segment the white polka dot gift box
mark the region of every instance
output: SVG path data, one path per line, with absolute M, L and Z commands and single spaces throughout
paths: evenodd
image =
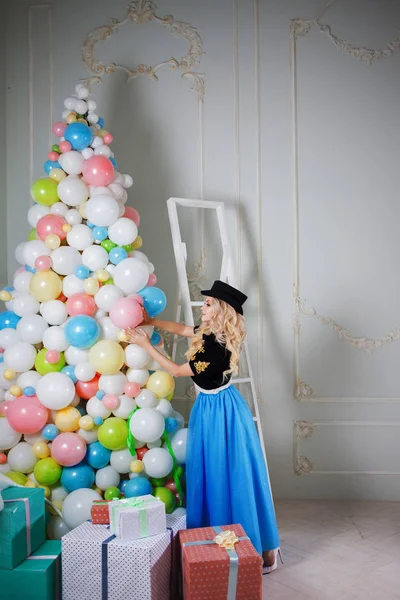
M 241 526 L 236 524 L 219 527 L 208 527 L 181 531 L 179 535 L 182 557 L 183 596 L 185 600 L 262 600 L 262 560 Z
M 150 494 L 145 496 L 127 498 L 110 502 L 108 506 L 110 527 L 111 532 L 124 541 L 130 541 L 151 536 L 158 535 L 166 531 L 166 521 L 165 504 Z
M 186 527 L 186 516 L 167 515 L 167 531 L 163 534 L 133 541 L 124 541 L 116 538 L 107 525 L 94 525 L 90 522 L 86 522 L 74 529 L 62 538 L 62 572 L 63 600 L 169 600 L 172 574 L 171 567 L 171 538 L 181 529 Z

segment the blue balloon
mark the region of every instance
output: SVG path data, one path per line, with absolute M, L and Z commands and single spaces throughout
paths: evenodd
M 165 308 L 167 303 L 167 299 L 165 294 L 162 290 L 158 288 L 153 286 L 149 286 L 142 289 L 137 293 L 143 298 L 144 302 L 144 307 L 147 313 L 150 317 L 154 317 L 160 314 Z
M 62 368 L 61 372 L 67 375 L 72 381 L 75 384 L 78 380 L 75 374 L 75 367 L 71 365 L 68 365 L 63 368 Z
M 117 161 L 116 161 L 114 157 L 109 157 L 110 162 L 112 163 L 115 169 L 119 168 L 118 167 Z
M 25 263 L 25 267 L 24 265 L 25 270 L 34 274 L 35 272 L 36 274 L 36 268 L 30 266 L 26 264 Z
M 89 277 L 90 273 L 90 271 L 88 267 L 84 265 L 79 265 L 75 268 L 74 272 L 75 276 L 80 279 L 83 280 Z
M 97 124 L 98 124 L 100 128 L 104 128 L 105 122 L 103 118 L 101 117 L 99 117 Z
M 23 389 L 22 391 L 24 395 L 30 397 L 35 395 L 35 388 L 32 386 L 28 386 L 24 388 Z
M 108 235 L 108 231 L 106 227 L 99 226 L 95 226 L 92 230 L 92 233 L 95 240 L 100 242 L 106 239 Z
M 125 488 L 127 484 L 128 484 L 130 480 L 128 479 L 124 479 L 126 480 L 121 480 L 118 486 L 121 492 L 121 494 L 125 495 Z
M 154 346 L 155 346 L 160 343 L 162 339 L 161 335 L 157 332 L 154 331 L 150 339 L 151 344 Z
M 91 144 L 93 137 L 92 133 L 89 127 L 83 123 L 76 122 L 67 126 L 64 134 L 65 140 L 69 142 L 74 150 L 81 150 L 88 147 Z
M 53 424 L 48 424 L 43 428 L 42 432 L 41 432 L 44 439 L 52 441 L 56 438 L 59 432 L 58 428 Z
M 144 477 L 139 476 L 134 478 L 130 479 L 124 487 L 124 491 L 123 492 L 126 498 L 127 498 L 151 494 L 152 490 L 151 483 Z
M 69 492 L 83 488 L 90 488 L 94 484 L 95 476 L 93 469 L 88 465 L 80 462 L 79 464 L 71 467 L 64 467 L 61 476 L 61 485 Z
M 127 252 L 124 248 L 118 246 L 114 248 L 109 252 L 109 258 L 111 262 L 115 265 L 116 265 L 128 257 L 128 253 Z
M 103 468 L 109 464 L 110 459 L 111 455 L 111 451 L 105 448 L 100 442 L 96 441 L 88 445 L 86 453 L 85 459 L 89 465 L 95 469 L 99 469 Z
M 55 168 L 61 168 L 61 167 L 58 161 L 54 161 L 48 160 L 44 163 L 44 171 L 48 174 L 50 174 L 51 170 Z
M 0 314 L 0 330 L 7 328 L 9 328 L 16 329 L 18 322 L 22 318 L 12 311 L 5 311 L 1 313 Z
M 70 318 L 67 322 L 64 328 L 66 340 L 69 344 L 78 348 L 86 349 L 92 346 L 97 340 L 100 334 L 100 327 L 94 318 L 86 315 L 78 315 Z
M 178 427 L 178 420 L 173 417 L 167 417 L 165 420 L 165 428 L 167 433 L 171 433 L 175 431 Z

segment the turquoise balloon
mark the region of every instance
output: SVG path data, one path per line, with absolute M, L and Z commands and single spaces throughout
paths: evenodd
M 160 314 L 165 308 L 167 303 L 167 299 L 165 294 L 162 290 L 158 288 L 153 286 L 149 286 L 142 289 L 138 293 L 143 299 L 143 304 L 145 309 L 147 313 L 150 317 L 154 317 Z
M 69 319 L 64 328 L 66 340 L 67 340 L 69 344 L 78 348 L 86 349 L 91 347 L 97 341 L 100 334 L 100 327 L 94 318 L 86 315 L 77 315 Z
M 69 142 L 74 150 L 81 150 L 88 147 L 92 143 L 93 136 L 89 127 L 83 123 L 76 122 L 67 126 L 64 134 L 65 140 Z

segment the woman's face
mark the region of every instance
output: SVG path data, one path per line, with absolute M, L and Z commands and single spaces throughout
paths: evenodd
M 209 297 L 206 297 L 206 298 L 203 305 L 201 309 L 202 317 L 202 322 L 205 323 L 210 323 L 210 322 L 212 318 L 213 308 L 212 310 L 211 302 Z

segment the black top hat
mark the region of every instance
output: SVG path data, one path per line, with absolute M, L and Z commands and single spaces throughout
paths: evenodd
M 213 283 L 211 290 L 205 290 L 201 291 L 202 295 L 219 299 L 225 302 L 235 309 L 235 311 L 242 315 L 243 315 L 243 310 L 242 306 L 247 299 L 247 296 L 237 289 L 224 282 L 218 280 Z

